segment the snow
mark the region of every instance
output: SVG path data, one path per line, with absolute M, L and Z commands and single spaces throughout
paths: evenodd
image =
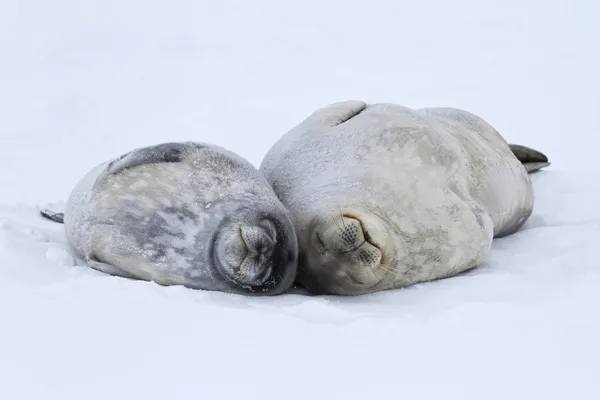
M 0 184 L 0 399 L 302 399 L 306 398 L 515 399 L 597 399 L 600 395 L 600 312 L 600 258 L 596 248 L 600 232 L 600 168 L 597 163 L 600 53 L 597 48 L 599 3 L 585 0 L 567 2 L 526 0 L 444 2 L 440 0 L 401 2 L 391 0 L 304 2 L 224 0 L 210 2 L 74 1 L 6 0 L 0 3 L 0 125 L 3 153 Z M 94 165 L 134 147 L 174 140 L 198 140 L 216 143 L 245 157 L 257 166 L 272 142 L 319 106 L 350 98 L 374 102 L 388 101 L 414 107 L 459 106 L 482 116 L 511 141 L 536 148 L 550 156 L 553 166 L 533 176 L 537 202 L 534 214 L 520 233 L 496 241 L 485 265 L 462 276 L 395 291 L 351 298 L 309 296 L 296 292 L 271 298 L 256 298 L 167 287 L 113 277 L 76 266 L 66 247 L 62 226 L 39 218 L 39 207 L 62 207 L 75 182 Z

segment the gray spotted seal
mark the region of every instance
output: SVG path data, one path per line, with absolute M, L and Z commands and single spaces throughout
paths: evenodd
M 508 144 L 495 129 L 478 116 L 456 108 L 434 108 L 414 109 L 392 104 L 367 104 L 361 101 L 344 101 L 318 109 L 278 140 L 266 154 L 259 169 L 265 176 L 282 202 L 291 213 L 299 244 L 298 284 L 317 294 L 357 295 L 375 292 L 453 276 L 481 264 L 490 250 L 493 238 L 510 234 L 518 230 L 532 213 L 534 202 L 532 186 L 528 173 L 550 165 L 546 156 L 528 147 Z
M 288 213 L 258 170 L 243 158 L 218 146 L 203 143 L 181 142 L 139 148 L 99 165 L 86 174 L 77 184 L 68 198 L 64 214 L 42 209 L 41 215 L 57 222 L 64 222 L 66 237 L 78 260 L 95 269 L 112 275 L 155 282 L 164 285 L 181 285 L 191 288 L 246 294 L 280 294 L 292 286 L 296 273 L 298 252 L 296 236 Z

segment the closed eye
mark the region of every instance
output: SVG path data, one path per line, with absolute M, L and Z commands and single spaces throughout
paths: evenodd
M 323 248 L 325 248 L 325 244 L 324 244 L 317 231 L 316 236 L 320 244 Z

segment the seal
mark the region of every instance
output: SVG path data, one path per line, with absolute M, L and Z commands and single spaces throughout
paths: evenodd
M 105 273 L 127 278 L 152 281 L 162 285 L 181 285 L 191 288 L 242 294 L 273 295 L 282 293 L 292 286 L 296 274 L 298 255 L 297 239 L 289 214 L 259 171 L 241 156 L 215 145 L 195 142 L 174 142 L 139 148 L 94 167 L 76 184 L 67 201 L 64 214 L 43 209 L 41 215 L 51 220 L 64 223 L 67 240 L 78 262 Z
M 259 168 L 291 214 L 299 245 L 299 259 L 297 283 L 315 294 L 358 295 L 405 287 L 418 283 L 451 277 L 480 265 L 489 253 L 493 239 L 516 232 L 533 212 L 534 199 L 532 185 L 528 174 L 550 165 L 545 155 L 528 147 L 508 144 L 492 126 L 476 115 L 457 108 L 431 108 L 415 109 L 393 104 L 368 104 L 362 101 L 349 100 L 336 103 L 318 109 L 280 138 L 266 154 Z

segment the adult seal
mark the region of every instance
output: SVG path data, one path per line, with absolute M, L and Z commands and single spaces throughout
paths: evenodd
M 95 269 L 112 275 L 155 282 L 162 285 L 181 285 L 191 288 L 243 294 L 277 295 L 292 287 L 296 273 L 298 252 L 296 236 L 288 213 L 258 170 L 242 157 L 215 145 L 191 142 L 174 142 L 139 148 L 99 165 L 86 174 L 77 184 L 68 198 L 64 214 L 41 210 L 42 215 L 57 222 L 64 222 L 66 237 L 78 261 Z
M 409 286 L 416 283 L 450 277 L 480 265 L 490 250 L 493 238 L 515 233 L 533 212 L 534 198 L 529 173 L 549 165 L 546 155 L 527 147 L 508 144 L 498 132 L 481 118 L 466 111 L 453 108 L 434 108 L 414 109 L 392 104 L 367 104 L 361 101 L 344 101 L 318 109 L 278 140 L 267 153 L 259 169 L 265 176 L 282 202 L 291 213 L 299 244 L 298 284 L 317 294 L 357 295 Z

